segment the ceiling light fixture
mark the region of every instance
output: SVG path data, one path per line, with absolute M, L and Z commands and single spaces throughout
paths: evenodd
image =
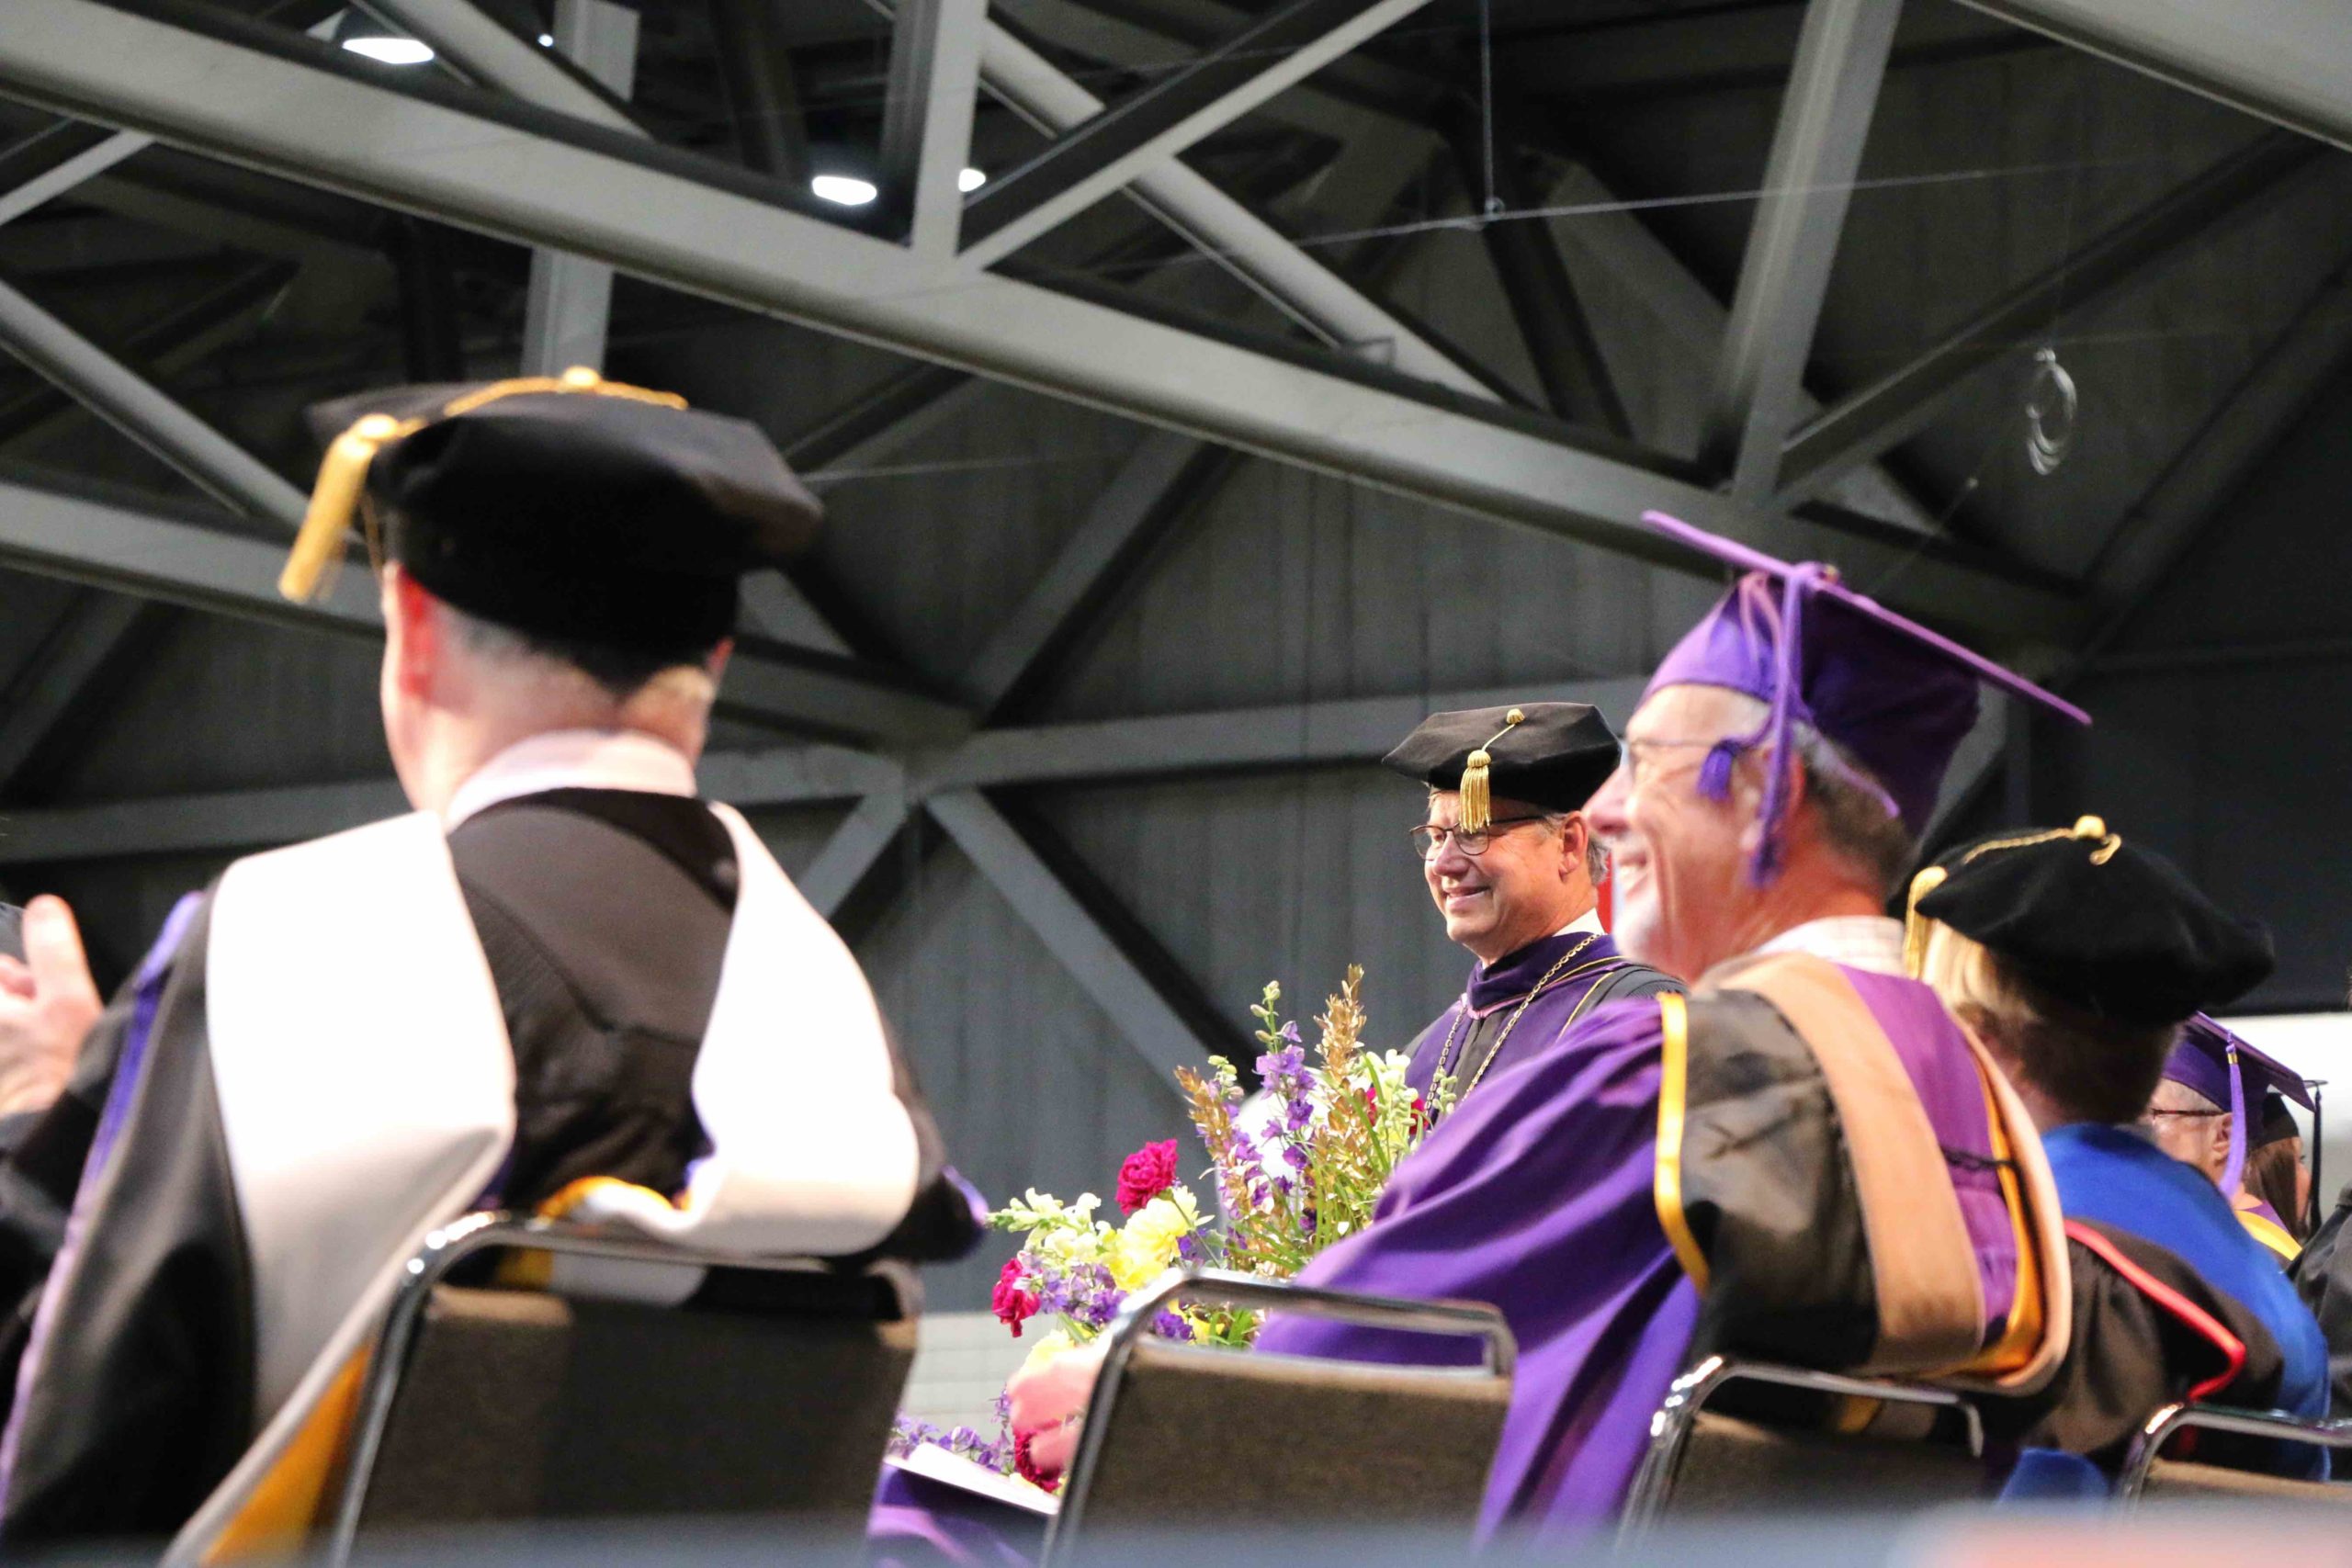
M 842 175 L 821 174 L 811 178 L 810 188 L 818 197 L 843 206 L 863 206 L 874 202 L 878 195 L 877 186 L 865 180 Z
M 957 181 L 959 192 L 971 193 L 988 182 L 988 175 L 978 168 L 967 166 L 961 170 Z
M 431 45 L 386 25 L 370 19 L 355 8 L 345 12 L 334 27 L 333 39 L 344 49 L 385 64 L 399 66 L 412 66 L 430 62 L 436 57 Z

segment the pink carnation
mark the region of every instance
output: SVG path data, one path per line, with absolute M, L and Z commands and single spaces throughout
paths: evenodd
M 1176 1179 L 1177 1141 L 1170 1139 L 1144 1145 L 1124 1161 L 1117 1179 L 1116 1201 L 1123 1213 L 1133 1213 L 1171 1188 Z
M 1024 1279 L 1020 1257 L 1016 1256 L 1007 1260 L 992 1291 L 991 1306 L 996 1316 L 1008 1326 L 1013 1337 L 1022 1337 L 1023 1324 L 1039 1310 L 1040 1302 L 1036 1294 L 1022 1288 Z

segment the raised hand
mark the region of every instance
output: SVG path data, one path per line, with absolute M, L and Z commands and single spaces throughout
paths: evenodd
M 1066 1472 L 1073 1454 L 1081 1422 L 1103 1359 L 1101 1346 L 1091 1346 L 1067 1350 L 1019 1371 L 1008 1382 L 1010 1426 L 1015 1436 L 1030 1438 L 1029 1459 L 1039 1472 L 1051 1477 Z
M 62 899 L 44 895 L 27 906 L 22 923 L 25 961 L 0 953 L 0 1115 L 45 1110 L 64 1089 L 82 1043 L 103 1009 L 74 915 Z

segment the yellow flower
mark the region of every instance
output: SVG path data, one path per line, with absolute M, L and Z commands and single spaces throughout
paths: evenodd
M 1180 1239 L 1198 1227 L 1201 1219 L 1190 1191 L 1179 1185 L 1144 1206 L 1126 1221 L 1106 1259 L 1115 1283 L 1124 1291 L 1133 1291 L 1150 1281 L 1177 1262 Z

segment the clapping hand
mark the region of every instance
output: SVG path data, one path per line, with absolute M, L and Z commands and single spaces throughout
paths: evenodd
M 83 1041 L 103 1010 L 74 918 L 63 900 L 47 895 L 34 899 L 24 911 L 22 929 L 26 960 L 0 954 L 0 1115 L 45 1110 L 62 1093 Z

